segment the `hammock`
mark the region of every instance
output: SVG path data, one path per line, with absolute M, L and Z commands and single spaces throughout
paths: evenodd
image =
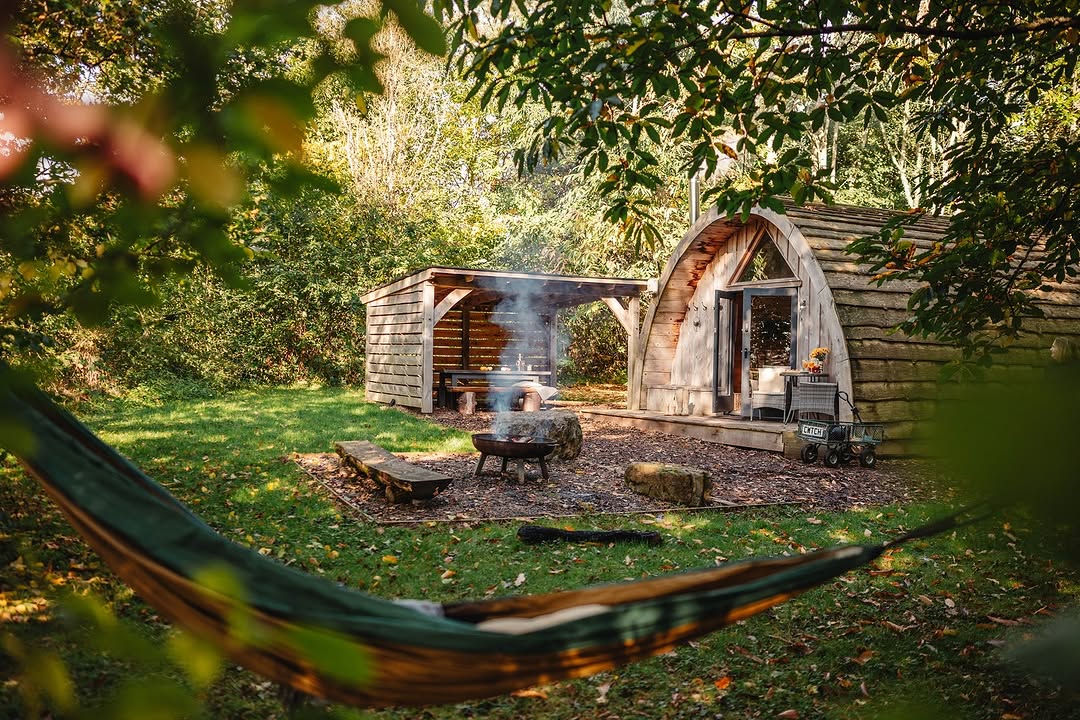
M 216 645 L 227 657 L 270 679 L 304 693 L 342 703 L 367 706 L 444 704 L 503 694 L 532 685 L 589 675 L 668 651 L 682 643 L 762 611 L 876 558 L 889 544 L 956 526 L 955 515 L 884 545 L 835 547 L 800 556 L 752 560 L 654 578 L 555 593 L 444 604 L 383 600 L 292 569 L 221 536 L 39 390 L 3 391 L 0 406 L 31 432 L 37 450 L 21 453 L 20 461 L 54 499 L 75 528 L 125 582 L 164 616 Z M 217 565 L 228 569 L 231 583 L 207 583 L 207 570 Z

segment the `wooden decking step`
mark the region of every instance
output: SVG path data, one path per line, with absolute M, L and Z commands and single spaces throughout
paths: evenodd
M 384 490 L 389 501 L 399 503 L 415 499 L 419 500 L 428 499 L 447 487 L 451 481 L 451 477 L 411 464 L 379 446 L 367 441 L 344 441 L 333 444 L 344 462 L 375 482 Z

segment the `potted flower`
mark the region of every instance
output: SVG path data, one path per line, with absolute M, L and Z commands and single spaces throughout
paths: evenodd
M 824 369 L 825 361 L 831 351 L 827 348 L 823 347 L 818 347 L 809 352 L 809 360 L 802 362 L 803 369 L 813 374 L 824 374 Z

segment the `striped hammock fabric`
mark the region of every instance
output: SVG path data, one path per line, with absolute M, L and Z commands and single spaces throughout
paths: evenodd
M 886 546 L 845 546 L 794 557 L 753 560 L 641 580 L 555 593 L 447 604 L 386 601 L 289 568 L 219 535 L 158 485 L 38 390 L 5 392 L 0 401 L 32 435 L 36 449 L 20 453 L 20 460 L 65 513 L 73 526 L 125 582 L 165 617 L 215 644 L 227 657 L 272 680 L 311 695 L 346 704 L 369 706 L 444 704 L 497 695 L 541 683 L 585 676 L 669 651 L 677 645 L 764 610 L 876 558 Z

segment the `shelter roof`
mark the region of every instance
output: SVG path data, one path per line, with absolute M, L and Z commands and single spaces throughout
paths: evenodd
M 528 272 L 503 271 L 432 266 L 411 273 L 367 292 L 360 299 L 365 305 L 430 281 L 435 287 L 437 301 L 454 290 L 463 288 L 473 290 L 458 306 L 467 307 L 487 305 L 508 298 L 528 297 L 531 306 L 557 308 L 570 307 L 595 301 L 607 297 L 639 297 L 643 292 L 655 288 L 655 280 L 605 277 L 575 276 Z

